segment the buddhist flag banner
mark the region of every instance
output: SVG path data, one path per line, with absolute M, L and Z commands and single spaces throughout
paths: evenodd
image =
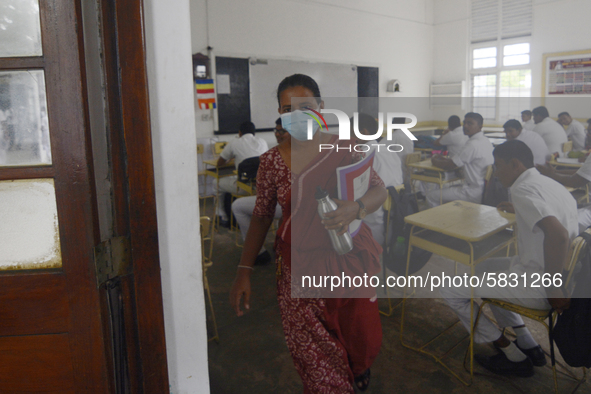
M 216 108 L 216 98 L 214 88 L 214 84 L 213 79 L 196 79 L 195 82 L 198 101 L 198 105 L 200 109 L 212 109 Z

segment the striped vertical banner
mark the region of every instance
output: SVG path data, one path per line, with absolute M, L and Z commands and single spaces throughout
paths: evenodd
M 200 109 L 211 109 L 216 108 L 216 99 L 213 79 L 196 79 L 195 82 L 196 89 L 198 101 L 198 105 Z

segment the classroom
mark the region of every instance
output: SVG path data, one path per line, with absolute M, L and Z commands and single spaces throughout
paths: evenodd
M 0 0 L 0 322 L 0 392 L 232 394 L 239 393 L 591 393 L 588 370 L 591 365 L 590 323 L 591 239 L 591 1 L 585 0 L 141 0 L 112 1 Z

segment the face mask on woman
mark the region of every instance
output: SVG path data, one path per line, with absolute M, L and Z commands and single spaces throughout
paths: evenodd
M 299 141 L 304 141 L 308 139 L 308 120 L 312 121 L 312 136 L 317 132 L 319 126 L 315 119 L 311 115 L 315 116 L 312 111 L 306 111 L 296 110 L 292 112 L 282 114 L 280 117 L 282 123 L 282 127 L 292 136 Z

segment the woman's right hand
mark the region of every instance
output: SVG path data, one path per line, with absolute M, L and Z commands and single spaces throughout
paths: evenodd
M 251 291 L 250 274 L 244 269 L 239 268 L 239 272 L 237 274 L 232 286 L 230 293 L 230 303 L 232 307 L 236 312 L 237 316 L 241 316 L 245 313 L 241 309 L 241 299 L 244 303 L 244 309 L 249 310 L 250 306 L 249 304 Z

